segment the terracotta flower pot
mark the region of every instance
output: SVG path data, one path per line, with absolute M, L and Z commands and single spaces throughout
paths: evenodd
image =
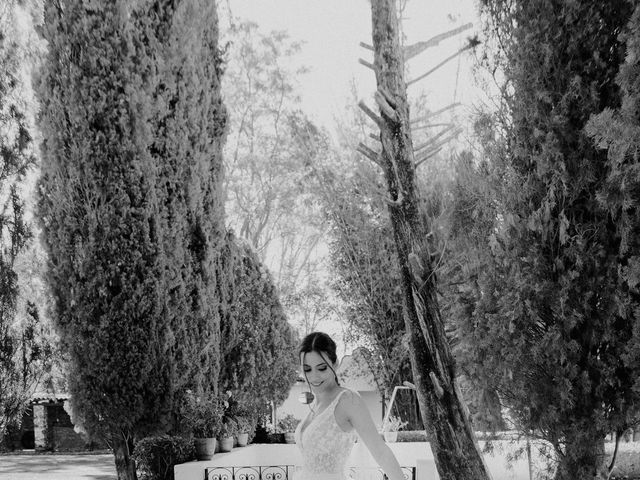
M 216 450 L 216 438 L 194 438 L 194 443 L 196 452 L 196 456 L 197 460 L 210 460 L 213 456 Z
M 230 436 L 232 437 L 222 438 L 220 440 L 220 451 L 223 452 L 228 452 L 232 451 L 234 444 L 234 437 Z
M 285 443 L 290 444 L 295 444 L 295 433 L 293 432 L 286 432 L 284 433 Z
M 238 447 L 242 447 L 247 446 L 248 442 L 248 433 L 239 433 L 237 437 L 237 445 Z

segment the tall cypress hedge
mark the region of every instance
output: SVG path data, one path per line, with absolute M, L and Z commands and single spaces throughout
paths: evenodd
M 21 80 L 21 67 L 26 55 L 16 36 L 15 24 L 18 6 L 12 1 L 0 6 L 0 444 L 8 426 L 19 424 L 24 407 L 29 397 L 26 374 L 22 370 L 20 363 L 20 340 L 13 328 L 19 291 L 18 276 L 15 266 L 16 257 L 24 251 L 31 236 L 30 226 L 25 217 L 25 207 L 20 184 L 24 177 L 34 164 L 34 158 L 26 104 L 22 97 L 24 93 L 24 86 Z
M 219 380 L 220 390 L 229 390 L 240 404 L 247 406 L 263 407 L 268 403 L 281 404 L 287 397 L 291 387 L 296 381 L 299 360 L 296 353 L 297 335 L 289 324 L 282 308 L 274 282 L 270 274 L 249 246 L 228 233 L 222 257 L 222 273 L 227 282 L 221 283 L 223 303 L 221 319 L 221 353 L 222 363 Z
M 461 178 L 456 190 L 458 216 L 455 221 L 456 243 L 468 253 L 459 256 L 461 288 L 452 313 L 458 317 L 462 339 L 467 349 L 462 360 L 483 383 L 496 390 L 518 427 L 530 436 L 543 439 L 553 447 L 556 480 L 609 478 L 611 466 L 603 450 L 606 434 L 620 435 L 638 419 L 638 295 L 634 260 L 638 254 L 638 242 L 625 242 L 625 232 L 637 231 L 637 216 L 628 200 L 638 196 L 633 188 L 619 196 L 616 183 L 622 171 L 628 174 L 623 184 L 637 186 L 637 170 L 619 164 L 634 161 L 597 148 L 584 130 L 593 114 L 618 110 L 624 97 L 617 80 L 626 55 L 633 55 L 619 35 L 626 30 L 634 5 L 626 0 L 583 2 L 484 0 L 482 4 L 490 45 L 497 45 L 490 67 L 504 76 L 502 111 L 482 117 L 478 125 L 484 156 L 479 166 L 466 164 L 467 178 Z M 630 224 L 620 229 L 621 213 L 631 216 Z M 607 144 L 606 131 L 591 134 Z
M 44 35 L 50 48 L 40 79 L 39 94 L 42 105 L 40 124 L 43 134 L 39 213 L 49 254 L 49 281 L 57 303 L 56 321 L 71 362 L 69 381 L 75 412 L 89 431 L 104 435 L 113 445 L 119 478 L 136 478 L 130 455 L 136 436 L 170 429 L 175 400 L 185 388 L 215 388 L 219 367 L 219 303 L 216 286 L 224 210 L 221 195 L 221 145 L 224 135 L 226 115 L 219 94 L 220 66 L 215 3 L 203 0 L 90 2 L 64 0 L 46 3 Z

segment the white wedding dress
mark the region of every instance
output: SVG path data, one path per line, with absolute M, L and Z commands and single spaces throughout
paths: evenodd
M 356 438 L 356 432 L 344 432 L 337 423 L 334 415 L 336 406 L 340 398 L 347 390 L 345 389 L 339 393 L 327 408 L 312 418 L 307 417 L 304 421 L 300 422 L 295 432 L 296 443 L 301 450 L 303 461 L 302 467 L 296 471 L 295 480 L 343 480 L 347 478 L 345 469 L 346 463 L 352 451 Z

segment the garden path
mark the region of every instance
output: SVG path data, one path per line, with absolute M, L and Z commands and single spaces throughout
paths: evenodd
M 113 454 L 86 455 L 37 454 L 39 455 L 0 455 L 0 480 L 117 480 Z

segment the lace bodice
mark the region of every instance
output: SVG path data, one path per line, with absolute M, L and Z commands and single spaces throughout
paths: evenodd
M 344 432 L 337 423 L 334 415 L 336 406 L 340 398 L 348 390 L 343 390 L 336 397 L 323 411 L 313 418 L 308 417 L 298 425 L 295 434 L 296 442 L 301 451 L 303 460 L 302 473 L 296 478 L 309 479 L 341 479 L 346 478 L 344 473 L 346 462 L 351 452 L 356 439 L 355 432 Z

